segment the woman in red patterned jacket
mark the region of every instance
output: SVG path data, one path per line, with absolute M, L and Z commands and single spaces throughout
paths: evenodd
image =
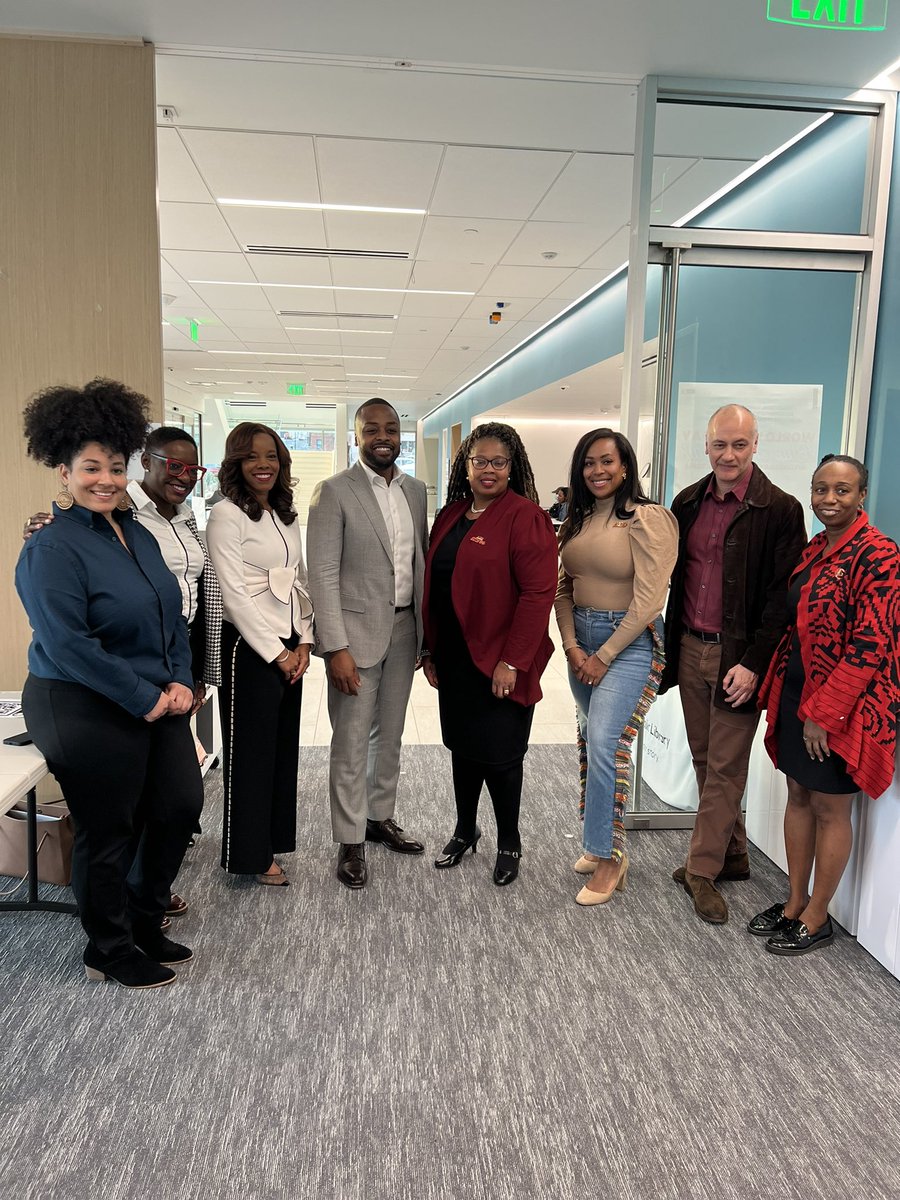
M 774 656 L 760 693 L 760 704 L 767 708 L 766 747 L 776 766 L 787 775 L 788 797 L 784 826 L 790 885 L 790 897 L 753 917 L 748 931 L 768 938 L 765 949 L 779 955 L 798 955 L 831 942 L 835 934 L 827 910 L 846 866 L 852 845 L 851 805 L 859 789 L 876 799 L 893 780 L 900 697 L 900 551 L 897 544 L 870 524 L 863 509 L 868 473 L 863 463 L 846 456 L 827 455 L 812 478 L 812 510 L 824 527 L 807 545 L 788 587 L 792 621 Z M 813 865 L 816 873 L 811 897 L 808 889 Z

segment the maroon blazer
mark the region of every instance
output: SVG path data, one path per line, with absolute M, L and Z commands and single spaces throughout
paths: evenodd
M 452 603 L 474 664 L 489 680 L 499 660 L 518 668 L 516 682 L 510 698 L 524 705 L 532 705 L 543 696 L 538 682 L 554 649 L 547 630 L 557 585 L 558 559 L 556 536 L 546 511 L 509 489 L 477 519 L 459 547 L 452 579 Z M 470 505 L 468 499 L 446 505 L 434 522 L 425 569 L 423 616 L 426 646 L 433 652 L 440 646 L 441 630 L 435 627 L 430 607 L 431 568 L 435 550 Z

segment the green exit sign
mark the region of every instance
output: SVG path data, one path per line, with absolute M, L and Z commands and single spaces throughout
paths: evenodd
M 305 385 L 302 383 L 287 383 L 287 394 L 293 396 L 300 396 L 304 395 L 305 389 Z
M 887 0 L 768 0 L 767 16 L 770 21 L 825 29 L 867 31 L 881 31 L 885 29 L 887 20 Z

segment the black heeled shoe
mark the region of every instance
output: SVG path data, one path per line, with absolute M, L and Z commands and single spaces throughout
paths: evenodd
M 499 887 L 507 886 L 517 878 L 519 871 L 519 862 L 521 855 L 521 851 L 505 850 L 498 850 L 496 861 L 493 873 L 493 883 Z
M 471 848 L 473 854 L 477 853 L 477 844 L 481 837 L 481 830 L 476 826 L 475 831 L 471 839 L 465 839 L 454 835 L 444 848 L 442 856 L 433 862 L 436 869 L 445 869 L 457 866 L 467 851 Z

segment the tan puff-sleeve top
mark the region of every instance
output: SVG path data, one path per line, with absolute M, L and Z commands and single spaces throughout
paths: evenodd
M 670 576 L 676 561 L 678 546 L 678 525 L 670 510 L 656 504 L 638 505 L 629 520 L 618 520 L 611 499 L 595 502 L 594 510 L 581 529 L 562 549 L 555 611 L 564 651 L 576 646 L 573 606 L 627 612 L 618 628 L 596 654 L 607 666 L 650 624 L 659 616 L 665 603 Z

